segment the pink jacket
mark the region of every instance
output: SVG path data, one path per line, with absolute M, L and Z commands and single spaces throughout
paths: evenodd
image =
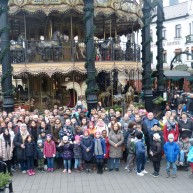
M 56 147 L 54 141 L 51 140 L 50 142 L 46 141 L 44 143 L 44 155 L 47 157 L 53 157 L 53 154 L 56 154 Z

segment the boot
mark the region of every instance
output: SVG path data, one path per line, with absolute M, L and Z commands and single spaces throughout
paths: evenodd
M 35 175 L 35 172 L 32 168 L 31 173 L 33 175 Z
M 27 170 L 28 175 L 31 176 L 32 176 L 31 170 Z

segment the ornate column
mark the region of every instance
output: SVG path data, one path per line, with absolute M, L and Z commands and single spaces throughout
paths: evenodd
M 87 78 L 86 82 L 87 86 L 86 95 L 86 97 L 89 113 L 92 108 L 96 108 L 97 106 L 97 96 L 96 94 L 98 90 L 98 88 L 96 84 L 96 75 L 97 73 L 95 67 L 95 58 L 94 39 L 94 27 L 93 23 L 94 5 L 94 0 L 84 0 L 84 10 L 85 14 L 84 18 L 85 28 L 85 34 L 86 54 L 86 60 L 85 67 L 87 71 Z
M 157 46 L 157 67 L 156 65 L 158 76 L 158 80 L 157 85 L 158 83 L 157 92 L 158 90 L 158 95 L 163 96 L 164 88 L 164 82 L 163 78 L 164 74 L 163 67 L 163 50 L 164 52 L 163 45 L 163 36 L 162 32 L 163 26 L 164 17 L 163 6 L 163 0 L 159 0 L 157 3 L 157 22 L 156 20 L 157 26 L 156 25 L 157 32 L 156 30 L 157 40 L 156 44 Z
M 151 72 L 152 74 L 151 65 L 151 59 L 152 55 L 150 49 L 151 40 L 150 35 L 151 12 L 151 0 L 143 0 L 143 9 L 142 7 L 143 15 L 143 23 L 144 25 L 142 29 L 142 65 L 143 69 L 142 76 L 142 87 L 144 91 L 145 107 L 148 112 L 152 112 L 153 110 L 153 105 L 152 100 L 153 96 L 152 93 L 152 89 Z
M 14 90 L 12 86 L 12 70 L 10 58 L 10 45 L 9 36 L 8 17 L 8 0 L 1 0 L 0 3 L 0 45 L 1 49 L 0 58 L 0 62 L 2 65 L 2 89 L 3 99 L 3 107 L 6 112 L 12 112 L 14 109 L 14 102 L 13 98 Z

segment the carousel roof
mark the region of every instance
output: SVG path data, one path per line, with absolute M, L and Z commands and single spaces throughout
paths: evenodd
M 45 74 L 49 76 L 50 77 L 56 73 L 59 73 L 64 75 L 74 71 L 84 74 L 86 74 L 87 73 L 85 67 L 85 62 L 77 62 L 79 63 L 68 62 L 62 63 L 55 63 L 49 62 L 47 63 L 40 63 L 20 64 L 12 64 L 13 68 L 13 76 L 17 76 L 21 75 L 25 73 L 28 73 L 32 75 L 36 75 Z M 138 71 L 142 71 L 141 63 L 128 61 L 117 61 L 115 62 L 107 61 L 105 62 L 95 62 L 95 66 L 98 73 L 102 71 L 109 72 L 110 72 L 114 69 L 116 69 L 121 72 L 134 70 Z M 0 75 L 2 75 L 2 72 L 1 67 L 2 67 L 0 64 Z
M 29 0 L 9 0 L 9 13 L 10 15 L 14 15 L 19 12 L 24 11 L 28 13 L 33 14 L 40 12 L 45 14 L 48 15 L 54 12 L 65 13 L 67 13 L 71 11 L 74 11 L 78 14 L 84 14 L 84 5 L 83 0 Z M 141 16 L 142 18 L 141 4 L 139 4 L 135 1 L 125 0 L 94 0 L 94 14 L 96 19 L 99 16 L 110 17 L 108 16 L 114 15 L 118 18 L 118 22 L 119 22 L 118 26 L 122 24 L 120 23 L 131 22 L 136 23 L 136 26 L 134 26 L 135 30 L 139 29 L 141 27 L 142 23 Z M 124 27 L 126 27 L 125 24 Z

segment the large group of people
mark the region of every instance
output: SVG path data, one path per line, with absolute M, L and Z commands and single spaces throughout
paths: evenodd
M 13 171 L 19 167 L 22 172 L 32 176 L 39 172 L 53 172 L 57 169 L 62 169 L 63 173 L 82 172 L 92 173 L 96 169 L 98 174 L 102 174 L 105 171 L 119 171 L 121 160 L 125 163 L 125 168 L 128 173 L 133 171 L 139 176 L 143 176 L 148 173 L 145 169 L 146 160 L 151 160 L 153 164 L 153 173 L 150 174 L 154 177 L 159 177 L 160 167 L 160 163 L 163 157 L 166 156 L 166 177 L 170 177 L 170 168 L 172 167 L 171 177 L 175 178 L 177 173 L 177 166 L 183 167 L 191 165 L 192 174 L 188 177 L 193 178 L 193 141 L 192 137 L 193 127 L 193 123 L 192 119 L 187 117 L 187 113 L 182 111 L 179 115 L 176 110 L 167 107 L 162 120 L 158 120 L 152 112 L 148 112 L 144 109 L 138 109 L 131 103 L 125 112 L 115 111 L 112 107 L 107 111 L 100 104 L 89 113 L 79 101 L 75 108 L 70 109 L 62 107 L 54 106 L 52 110 L 45 109 L 42 113 L 35 109 L 33 112 L 20 108 L 11 113 L 7 113 L 4 111 L 0 113 L 0 159 L 7 164 L 8 172 L 12 175 Z

